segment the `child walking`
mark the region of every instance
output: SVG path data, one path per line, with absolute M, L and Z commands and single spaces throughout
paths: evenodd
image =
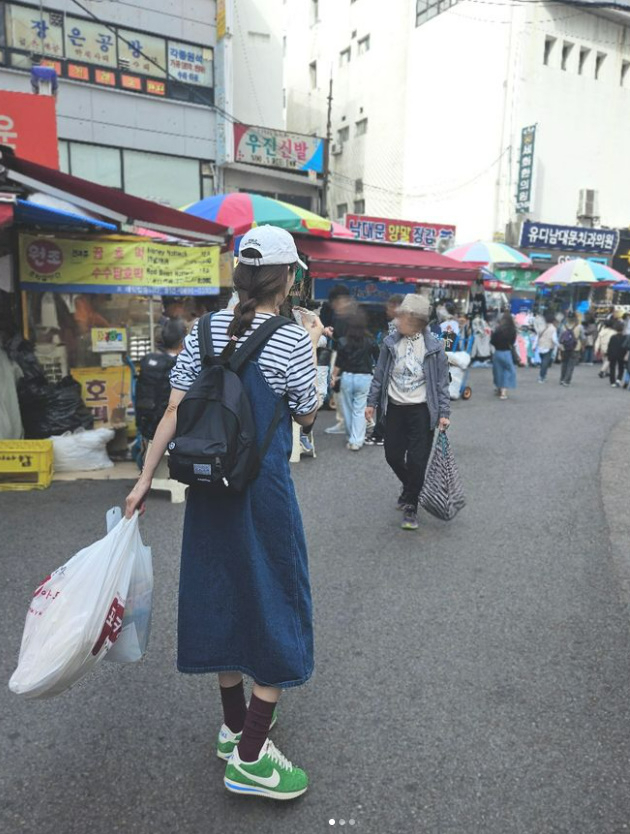
M 268 738 L 281 690 L 305 684 L 313 672 L 312 608 L 304 531 L 289 468 L 292 440 L 291 417 L 309 432 L 317 411 L 315 347 L 324 329 L 318 317 L 312 317 L 308 330 L 289 320 L 273 333 L 239 374 L 252 407 L 259 447 L 283 402 L 282 418 L 261 464 L 259 475 L 242 494 L 208 493 L 203 485 L 189 487 L 184 525 L 180 579 L 177 667 L 184 674 L 218 673 L 224 719 L 217 742 L 217 756 L 227 762 L 223 783 L 229 791 L 246 796 L 262 796 L 286 801 L 305 793 L 309 783 L 305 772 L 292 764 Z M 216 356 L 225 362 L 262 324 L 273 318 L 291 290 L 299 260 L 293 237 L 283 229 L 262 226 L 243 236 L 233 282 L 241 302 L 231 311 L 216 313 L 209 322 Z M 187 338 L 171 375 L 172 394 L 167 411 L 157 430 L 140 479 L 126 500 L 126 516 L 142 508 L 156 469 L 175 433 L 178 406 L 201 370 L 198 323 Z M 242 675 L 253 678 L 253 692 L 247 705 Z
M 402 488 L 397 507 L 403 511 L 402 530 L 418 530 L 418 501 L 431 451 L 435 429 L 446 431 L 450 424 L 450 407 L 448 362 L 442 343 L 428 329 L 430 307 L 429 300 L 419 295 L 407 295 L 400 306 L 396 320 L 397 330 L 384 340 L 368 397 L 366 416 L 369 422 L 373 419 L 376 408 L 380 407 L 385 423 L 385 455 L 388 463 L 400 481 Z

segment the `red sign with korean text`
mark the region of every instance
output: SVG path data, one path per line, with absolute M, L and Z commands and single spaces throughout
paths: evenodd
M 347 214 L 346 219 L 346 225 L 353 233 L 357 239 L 370 240 L 384 243 L 409 244 L 420 246 L 430 250 L 443 251 L 453 245 L 455 240 L 456 230 L 455 225 L 449 225 L 391 219 L 352 214 Z
M 12 148 L 18 157 L 53 168 L 59 168 L 56 114 L 54 97 L 0 90 L 0 147 L 4 146 Z

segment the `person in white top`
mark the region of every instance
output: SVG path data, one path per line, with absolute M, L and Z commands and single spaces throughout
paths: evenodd
M 558 346 L 558 341 L 557 328 L 555 324 L 555 317 L 553 313 L 549 311 L 544 315 L 544 324 L 539 331 L 538 340 L 538 349 L 541 359 L 540 372 L 538 382 L 542 383 L 546 382 L 547 374 L 557 352 Z

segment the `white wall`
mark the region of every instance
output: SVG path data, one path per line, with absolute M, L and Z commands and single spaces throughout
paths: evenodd
M 233 114 L 243 123 L 278 129 L 284 127 L 282 34 L 283 26 L 283 0 L 234 0 L 234 22 L 233 45 L 234 79 Z

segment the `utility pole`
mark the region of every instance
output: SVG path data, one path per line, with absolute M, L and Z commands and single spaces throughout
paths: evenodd
M 329 88 L 327 114 L 326 143 L 324 157 L 324 163 L 322 187 L 322 204 L 321 214 L 325 217 L 329 217 L 328 206 L 328 198 L 330 178 L 330 148 L 332 140 L 332 114 L 333 86 L 332 67 L 329 84 Z

